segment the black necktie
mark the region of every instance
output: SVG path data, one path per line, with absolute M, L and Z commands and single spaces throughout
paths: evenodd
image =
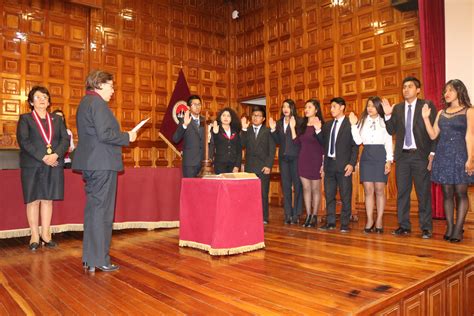
M 335 143 L 336 129 L 338 121 L 336 120 L 335 119 L 334 123 L 330 138 L 330 153 L 332 156 L 335 152 Z

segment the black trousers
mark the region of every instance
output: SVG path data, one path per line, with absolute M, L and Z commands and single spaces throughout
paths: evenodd
M 284 209 L 285 215 L 289 217 L 300 216 L 302 209 L 303 198 L 302 191 L 302 185 L 300 179 L 298 175 L 298 157 L 280 157 L 279 162 L 281 181 L 283 193 L 284 203 Z M 293 196 L 293 189 L 294 187 L 294 199 Z
M 351 210 L 352 184 L 352 175 L 345 177 L 344 172 L 336 171 L 336 161 L 328 158 L 327 162 L 325 166 L 324 186 L 326 202 L 327 220 L 327 224 L 336 224 L 336 198 L 337 188 L 339 191 L 342 203 L 341 218 L 341 227 L 348 227 L 350 222 Z
M 215 174 L 228 173 L 232 173 L 235 166 L 235 162 L 214 162 L 214 170 Z
M 397 213 L 399 226 L 405 229 L 411 229 L 410 216 L 410 197 L 412 189 L 412 184 L 414 181 L 418 202 L 419 225 L 421 230 L 432 230 L 432 215 L 431 186 L 430 173 L 427 169 L 428 161 L 428 157 L 422 158 L 416 152 L 410 153 L 403 152 L 400 157 L 396 162 L 397 202 Z
M 83 171 L 83 178 L 85 182 L 86 204 L 84 214 L 83 256 L 82 260 L 90 266 L 95 266 L 110 265 L 110 259 L 109 253 L 111 241 L 115 206 L 117 182 L 117 171 L 99 170 L 97 171 Z
M 183 164 L 182 168 L 183 178 L 195 178 L 199 173 L 201 169 L 201 165 L 193 166 L 184 166 Z
M 270 174 L 257 173 L 256 175 L 257 175 L 261 182 L 261 188 L 262 204 L 263 216 L 263 220 L 268 222 L 269 220 L 269 202 L 268 198 L 269 194 L 270 178 Z

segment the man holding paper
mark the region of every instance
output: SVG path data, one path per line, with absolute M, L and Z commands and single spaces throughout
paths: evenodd
M 178 143 L 183 139 L 182 170 L 184 178 L 192 178 L 197 176 L 201 169 L 201 162 L 204 158 L 204 141 L 203 143 L 205 118 L 200 115 L 202 103 L 201 98 L 197 95 L 191 95 L 188 99 L 187 103 L 189 110 L 184 113 L 184 117 L 180 119 L 180 123 L 172 138 L 174 143 Z
M 121 132 L 119 124 L 109 108 L 108 104 L 114 92 L 112 74 L 98 70 L 90 72 L 86 80 L 86 94 L 82 99 L 78 107 L 76 121 L 79 140 L 72 166 L 73 169 L 82 171 L 87 199 L 84 215 L 83 260 L 83 266 L 90 272 L 95 272 L 96 268 L 102 271 L 107 272 L 118 270 L 118 266 L 111 263 L 109 254 L 112 232 L 115 204 L 117 180 L 117 173 L 123 170 L 122 153 L 122 146 L 127 146 L 136 139 L 137 135 L 135 131 Z

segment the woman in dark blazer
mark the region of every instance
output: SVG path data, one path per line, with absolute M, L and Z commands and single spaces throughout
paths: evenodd
M 17 140 L 20 147 L 20 156 L 21 178 L 24 200 L 26 205 L 28 222 L 31 230 L 31 237 L 29 245 L 30 250 L 35 251 L 42 244 L 49 248 L 57 247 L 57 243 L 52 240 L 50 229 L 53 205 L 52 200 L 62 200 L 64 195 L 64 175 L 63 171 L 64 157 L 69 145 L 69 137 L 62 119 L 57 115 L 48 113 L 47 109 L 51 100 L 49 91 L 45 87 L 34 86 L 29 93 L 28 98 L 32 111 L 20 116 L 17 128 Z M 41 235 L 39 229 L 39 217 L 41 213 Z
M 214 121 L 211 135 L 214 146 L 213 155 L 214 159 L 214 170 L 216 174 L 225 173 L 238 172 L 240 169 L 242 161 L 242 148 L 240 136 L 241 125 L 240 120 L 234 110 L 228 107 L 226 107 L 218 112 L 216 121 Z
M 281 109 L 281 118 L 276 122 L 270 117 L 269 122 L 271 130 L 271 135 L 275 143 L 279 145 L 279 150 L 278 154 L 279 160 L 279 166 L 284 202 L 285 224 L 297 224 L 302 210 L 302 203 L 303 199 L 302 190 L 302 185 L 298 173 L 298 158 L 300 150 L 300 145 L 293 142 L 289 123 L 292 116 L 297 120 L 297 124 L 301 122 L 297 114 L 295 103 L 292 99 L 287 99 L 283 101 Z M 294 191 L 294 200 L 293 197 L 293 189 Z

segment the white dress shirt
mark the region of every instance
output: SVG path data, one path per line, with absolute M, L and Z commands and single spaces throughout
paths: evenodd
M 393 161 L 393 149 L 392 136 L 387 132 L 384 121 L 381 117 L 377 115 L 374 119 L 369 116 L 368 115 L 361 129 L 356 125 L 351 125 L 351 131 L 354 142 L 358 145 L 362 144 L 367 145 L 384 145 L 386 152 L 386 161 Z

